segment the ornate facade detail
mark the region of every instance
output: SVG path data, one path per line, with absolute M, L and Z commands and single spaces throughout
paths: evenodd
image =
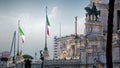
M 58 38 L 56 36 L 54 39 L 54 59 L 52 60 L 45 60 L 44 65 L 47 68 L 106 68 L 106 44 L 107 30 L 107 26 L 108 8 L 108 0 L 91 0 L 91 2 L 89 6 L 85 8 L 86 12 L 85 27 L 85 34 L 83 35 L 78 35 L 78 39 L 75 39 L 75 34 Z M 120 25 L 119 27 L 120 21 L 120 15 L 119 0 L 116 0 L 115 5 L 114 21 L 114 25 L 113 30 L 114 28 L 113 39 L 113 64 L 114 68 L 119 68 L 120 58 L 120 30 L 119 32 Z
M 82 37 L 82 35 L 77 37 L 79 38 L 76 40 L 75 39 L 75 35 L 71 35 L 69 36 L 62 37 L 60 38 L 55 38 L 57 37 L 54 38 L 55 42 L 53 43 L 55 43 L 54 47 L 55 45 L 54 50 L 54 59 L 79 59 L 80 51 L 80 43 L 82 45 L 83 43 L 83 45 L 85 44 L 81 41 L 84 41 L 79 37 Z

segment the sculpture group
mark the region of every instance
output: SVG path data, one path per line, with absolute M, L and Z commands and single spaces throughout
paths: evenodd
M 97 10 L 97 9 L 94 2 L 93 1 L 93 5 L 92 8 L 88 7 L 85 8 L 85 9 L 87 13 L 86 12 L 86 17 L 88 17 L 88 20 L 93 20 L 97 21 L 98 20 L 98 16 L 100 16 L 100 10 Z

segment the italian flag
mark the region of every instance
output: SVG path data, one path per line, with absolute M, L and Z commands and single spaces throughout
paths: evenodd
M 24 33 L 20 27 L 19 26 L 19 31 L 20 35 L 22 38 L 22 42 L 23 44 L 25 40 Z
M 49 31 L 50 27 L 50 22 L 47 15 L 46 14 L 46 18 L 47 28 L 46 26 L 47 32 L 48 37 L 50 34 L 50 29 Z

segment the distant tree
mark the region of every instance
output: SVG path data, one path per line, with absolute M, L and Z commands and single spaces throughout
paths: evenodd
M 106 58 L 107 68 L 113 68 L 112 57 L 112 37 L 113 29 L 113 25 L 114 11 L 114 4 L 115 0 L 109 0 L 109 8 L 108 13 L 109 11 L 108 16 L 108 22 L 107 35 L 107 40 L 106 53 Z

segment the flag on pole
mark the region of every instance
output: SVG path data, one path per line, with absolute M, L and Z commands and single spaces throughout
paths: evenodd
M 49 37 L 50 33 L 50 22 L 47 15 L 46 16 L 46 20 L 47 28 L 46 26 L 47 30 L 47 34 Z
M 22 38 L 22 42 L 23 44 L 25 40 L 24 33 L 20 27 L 19 26 L 19 31 L 20 35 Z

